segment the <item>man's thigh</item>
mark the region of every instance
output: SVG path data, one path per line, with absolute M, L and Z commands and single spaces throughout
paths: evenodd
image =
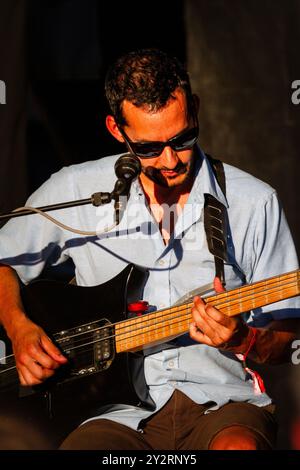
M 105 419 L 95 419 L 82 425 L 76 429 L 65 439 L 60 448 L 63 450 L 151 450 L 151 447 L 145 442 L 141 433 L 121 424 Z

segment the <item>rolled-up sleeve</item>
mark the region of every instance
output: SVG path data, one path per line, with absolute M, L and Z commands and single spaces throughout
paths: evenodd
M 252 276 L 249 282 L 254 282 L 298 269 L 298 260 L 292 236 L 282 207 L 274 190 L 263 204 L 257 206 L 256 210 L 254 227 L 254 233 L 251 240 L 252 246 L 249 251 L 251 262 L 251 270 Z M 263 324 L 274 319 L 279 319 L 295 317 L 300 317 L 300 301 L 299 297 L 295 297 L 269 305 L 263 308 L 254 310 L 251 318 L 253 322 Z
M 44 217 L 37 214 L 18 217 L 10 220 L 4 225 L 0 231 L 0 263 L 11 266 L 18 274 L 21 280 L 26 284 L 35 278 L 39 276 L 47 263 L 58 264 L 62 262 L 68 257 L 67 252 L 64 248 L 64 231 Z M 68 192 L 72 186 L 68 184 L 69 172 L 65 168 L 50 177 L 37 191 L 32 194 L 26 202 L 26 206 L 37 207 L 64 201 L 72 197 Z M 67 223 L 71 223 L 71 214 L 64 211 L 52 211 L 51 216 Z

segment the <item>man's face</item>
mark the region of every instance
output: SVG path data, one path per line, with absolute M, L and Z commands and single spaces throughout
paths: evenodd
M 147 109 L 137 107 L 130 102 L 125 100 L 123 104 L 123 116 L 125 117 L 127 124 L 124 128 L 125 133 L 132 142 L 165 142 L 181 133 L 181 132 L 189 129 L 195 125 L 188 112 L 185 94 L 179 88 L 174 94 L 175 99 L 170 99 L 166 106 L 157 112 L 151 112 Z M 193 149 L 189 149 L 181 151 L 174 151 L 170 146 L 166 146 L 159 156 L 151 158 L 139 158 L 142 166 L 142 170 L 146 184 L 148 179 L 161 186 L 170 188 L 179 186 L 183 184 L 191 174 L 191 170 L 193 158 Z

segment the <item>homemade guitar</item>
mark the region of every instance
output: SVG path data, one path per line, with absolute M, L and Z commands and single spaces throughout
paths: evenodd
M 127 303 L 140 298 L 145 279 L 145 273 L 130 265 L 112 280 L 95 287 L 81 287 L 54 281 L 35 281 L 23 289 L 22 296 L 26 311 L 30 318 L 44 328 L 56 344 L 69 359 L 68 365 L 60 368 L 54 380 L 46 382 L 45 387 L 52 387 L 54 382 L 60 386 L 71 380 L 90 376 L 98 373 L 89 384 L 93 391 L 96 404 L 126 403 L 134 405 L 141 403 L 150 408 L 155 406 L 149 399 L 143 373 L 143 356 L 140 352 L 144 349 L 170 340 L 189 331 L 189 325 L 192 319 L 191 314 L 192 301 L 165 309 L 127 319 Z M 222 293 L 207 297 L 205 301 L 211 304 L 228 316 L 232 316 L 285 299 L 300 295 L 300 271 L 296 270 Z M 0 359 L 0 389 L 8 389 L 18 383 L 17 374 L 9 340 L 3 332 L 0 338 L 5 343 L 8 354 Z M 86 384 L 80 386 L 87 402 L 89 399 Z

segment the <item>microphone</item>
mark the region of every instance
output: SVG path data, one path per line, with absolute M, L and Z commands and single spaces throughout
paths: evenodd
M 133 180 L 140 174 L 141 170 L 141 165 L 139 159 L 133 155 L 128 153 L 121 156 L 116 162 L 114 167 L 117 178 L 113 192 L 111 193 L 111 197 L 116 200 L 114 205 L 115 213 L 115 222 L 118 226 L 126 208 L 130 187 Z
M 141 171 L 141 165 L 139 159 L 133 155 L 128 153 L 121 156 L 116 162 L 114 167 L 116 175 L 119 179 L 123 179 L 131 183 L 134 178 L 138 176 Z

